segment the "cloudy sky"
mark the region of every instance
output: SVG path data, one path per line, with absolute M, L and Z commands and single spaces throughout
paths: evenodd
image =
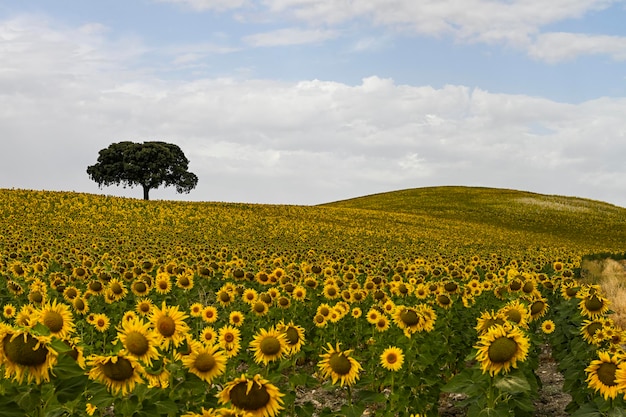
M 316 204 L 397 189 L 443 185 L 487 186 L 589 198 L 626 207 L 626 2 L 621 0 L 16 0 L 0 1 L 0 187 L 90 192 L 141 198 L 141 188 L 99 187 L 86 176 L 86 167 L 96 162 L 99 150 L 114 142 L 160 140 L 178 144 L 190 161 L 189 169 L 199 177 L 198 187 L 188 194 L 176 194 L 174 187 L 152 190 L 151 199 L 292 204 Z

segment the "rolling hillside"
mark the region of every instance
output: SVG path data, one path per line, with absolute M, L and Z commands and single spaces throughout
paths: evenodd
M 577 242 L 594 246 L 605 244 L 609 247 L 626 250 L 626 209 L 603 202 L 573 197 L 547 195 L 504 189 L 473 187 L 447 186 L 409 189 L 366 196 L 325 204 L 324 207 L 370 210 L 425 216 L 439 222 L 462 222 L 475 227 L 492 227 L 506 231 L 518 231 L 534 235 L 544 235 L 551 240 L 555 238 L 568 242 Z

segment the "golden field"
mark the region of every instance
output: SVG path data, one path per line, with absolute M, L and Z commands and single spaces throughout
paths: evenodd
M 599 286 L 578 279 L 584 254 L 624 252 L 626 209 L 597 201 L 508 190 L 465 187 L 435 187 L 392 192 L 314 206 L 203 202 L 148 201 L 66 192 L 0 190 L 2 216 L 0 234 L 0 297 L 4 309 L 0 332 L 0 359 L 4 378 L 0 385 L 0 409 L 4 415 L 60 416 L 64 415 L 277 416 L 437 415 L 437 401 L 444 392 L 460 392 L 469 399 L 458 405 L 470 415 L 488 410 L 489 415 L 531 415 L 538 384 L 535 373 L 540 346 L 551 345 L 573 395 L 570 411 L 606 412 L 621 408 L 626 382 L 626 365 L 621 348 L 626 336 L 610 317 L 610 300 Z M 316 404 L 301 395 L 304 389 L 332 391 L 343 402 L 335 408 Z

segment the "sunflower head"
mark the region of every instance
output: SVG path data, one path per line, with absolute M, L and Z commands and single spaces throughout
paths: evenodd
M 346 385 L 353 385 L 359 377 L 359 373 L 362 369 L 360 363 L 351 357 L 352 350 L 341 351 L 339 342 L 334 348 L 329 342 L 326 354 L 321 355 L 322 360 L 318 364 L 324 377 L 331 377 L 333 385 L 339 381 L 341 386 Z
M 235 379 L 227 383 L 224 388 L 218 395 L 218 400 L 220 404 L 226 404 L 230 402 L 236 409 L 249 413 L 255 417 L 274 417 L 278 415 L 283 408 L 283 401 L 281 397 L 284 396 L 272 383 L 257 374 L 252 379 L 242 374 L 241 377 Z
M 529 348 L 529 341 L 527 336 L 517 327 L 508 327 L 496 325 L 489 328 L 486 333 L 480 336 L 478 344 L 474 347 L 477 349 L 476 359 L 481 363 L 481 367 L 484 373 L 488 371 L 492 375 L 502 372 L 508 372 L 511 367 L 516 368 L 518 361 L 524 361 L 527 356 Z

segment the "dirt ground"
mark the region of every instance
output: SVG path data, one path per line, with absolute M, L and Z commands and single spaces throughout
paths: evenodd
M 566 417 L 565 408 L 572 398 L 563 391 L 563 377 L 557 369 L 557 365 L 551 354 L 549 346 L 545 345 L 542 349 L 539 366 L 536 372 L 542 383 L 542 387 L 539 393 L 539 397 L 535 402 L 535 417 Z M 303 390 L 297 393 L 298 398 L 297 402 L 311 402 L 318 411 L 324 408 L 339 409 L 346 399 L 336 393 L 320 390 Z M 461 399 L 458 394 L 442 396 L 439 407 L 439 416 L 444 417 L 465 417 L 467 412 L 455 404 Z M 376 415 L 375 410 L 366 410 L 361 417 L 372 417 Z

